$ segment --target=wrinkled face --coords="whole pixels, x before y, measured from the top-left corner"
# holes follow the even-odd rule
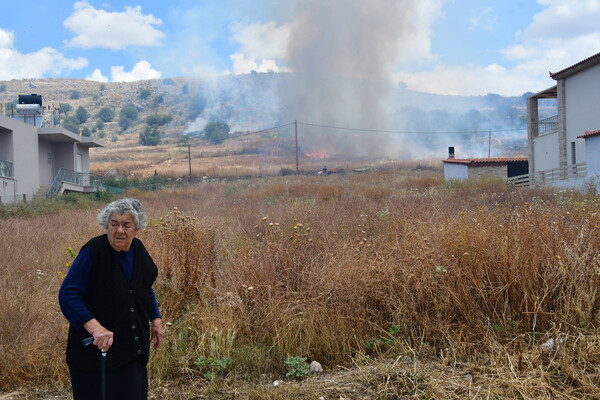
[[[111,246],[117,251],[128,251],[133,240],[137,232],[133,216],[130,214],[124,214],[112,213],[109,219],[107,230],[108,239]]]

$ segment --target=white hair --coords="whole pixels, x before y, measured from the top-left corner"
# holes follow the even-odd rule
[[[110,217],[114,213],[121,214],[119,215],[129,214],[133,216],[135,225],[138,230],[142,229],[146,226],[147,220],[147,216],[143,210],[141,203],[136,198],[124,198],[110,203],[103,209],[99,212],[97,217],[100,225],[107,230]]]

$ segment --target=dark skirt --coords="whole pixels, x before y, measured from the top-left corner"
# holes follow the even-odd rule
[[[116,369],[110,370],[106,370],[106,400],[146,400],[148,392],[148,383],[146,365],[142,357],[138,357],[130,362]],[[72,383],[74,400],[101,400],[101,371],[85,371],[69,368]]]

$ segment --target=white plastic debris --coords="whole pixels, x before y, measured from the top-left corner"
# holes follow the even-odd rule
[[[322,373],[323,371],[322,365],[318,362],[316,361],[312,361],[309,367],[309,370],[311,374],[315,374]]]
[[[549,339],[549,340],[540,345],[540,349],[544,352],[547,352],[553,349],[555,345],[555,340],[552,338]],[[559,344],[563,341],[558,341],[559,343]]]
[[[281,382],[279,380],[275,380],[273,383],[274,388],[275,387],[279,387]]]

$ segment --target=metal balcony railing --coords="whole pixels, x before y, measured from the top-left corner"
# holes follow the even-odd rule
[[[61,185],[64,183],[69,183],[81,186],[102,186],[103,182],[103,177],[87,173],[83,173],[61,168],[55,177],[45,197],[50,198],[56,195],[60,189]]]
[[[558,126],[559,124],[558,119],[558,115],[557,115],[541,120],[537,122],[538,132],[537,136],[541,136],[553,133],[558,131]]]
[[[0,176],[5,177],[13,178],[13,163],[7,161],[1,160],[0,161]]]

